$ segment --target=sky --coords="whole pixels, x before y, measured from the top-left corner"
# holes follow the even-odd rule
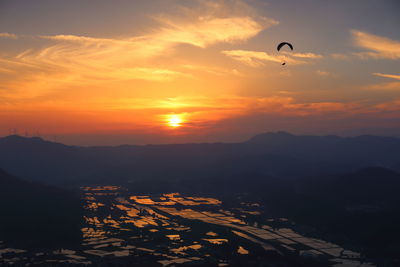
[[[222,1],[190,0],[149,0],[145,1],[107,0],[0,0],[0,137],[14,133],[29,136],[40,136],[63,143],[78,145],[103,145],[163,143],[214,142],[234,142],[243,141],[258,133],[273,131],[287,131],[298,134],[341,134],[378,132],[385,135],[400,134],[400,9],[400,2],[396,0],[342,0],[330,1],[308,0],[226,0]],[[286,45],[278,52],[275,47],[283,41],[293,43],[293,52]]]

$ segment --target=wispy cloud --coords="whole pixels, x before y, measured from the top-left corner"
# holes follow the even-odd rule
[[[332,75],[330,72],[321,70],[317,70],[315,73],[320,76],[328,76]]]
[[[319,59],[324,57],[323,56],[318,54],[312,53],[297,53],[283,52],[285,55],[299,58],[315,59]]]
[[[338,60],[347,60],[349,59],[349,55],[342,53],[333,53],[329,56],[331,56],[331,58]]]
[[[18,35],[8,33],[0,33],[0,38],[15,39],[19,38],[16,36]]]
[[[400,82],[386,82],[388,83],[383,83],[373,84],[365,86],[365,89],[370,90],[379,91],[383,90],[394,91],[400,91]]]
[[[400,41],[394,40],[388,38],[375,35],[365,32],[354,30],[351,31],[353,38],[354,44],[359,47],[370,51],[366,52],[357,53],[360,57],[371,58],[394,59],[400,59]]]
[[[382,77],[389,78],[393,79],[400,80],[400,75],[392,74],[375,73],[374,73],[373,74],[373,75]]]
[[[200,16],[187,21],[174,20],[174,18],[157,18],[161,25],[159,29],[153,30],[152,34],[145,35],[127,38],[114,39],[108,38],[95,38],[86,36],[66,35],[41,36],[41,38],[57,41],[69,42],[79,44],[81,49],[96,46],[99,50],[111,47],[115,49],[122,49],[129,53],[129,50],[135,51],[136,56],[153,56],[165,51],[177,44],[188,44],[203,48],[218,43],[231,43],[240,41],[244,41],[257,35],[260,31],[277,23],[273,20],[267,22],[264,20],[258,21],[254,18],[243,16],[220,18],[214,18]]]
[[[163,25],[151,38],[173,43],[185,43],[200,47],[205,47],[216,43],[223,42],[233,43],[247,40],[265,29],[278,24],[276,20],[259,15],[256,9],[249,5],[245,1],[237,0],[217,0],[213,1],[196,1],[201,4],[196,8],[189,8],[181,6],[178,9],[180,15],[162,15],[153,17]]]
[[[186,24],[175,23],[171,21],[163,21],[167,27],[163,28],[156,34],[149,37],[156,41],[168,43],[185,43],[204,48],[210,45],[221,42],[226,42],[230,43],[240,41],[244,41],[256,35],[267,26],[273,25],[273,22],[268,25],[262,25],[250,17],[209,18],[199,17],[195,22]]]
[[[383,111],[399,112],[400,110],[400,99],[397,99],[395,100],[383,103],[378,104],[376,105],[376,109]]]
[[[180,53],[174,48],[181,44],[186,44],[201,48],[206,48],[217,43],[232,43],[245,41],[253,37],[263,30],[277,24],[277,21],[258,15],[253,8],[241,1],[199,1],[197,7],[192,8],[178,7],[178,14],[152,16],[159,24],[143,35],[114,38],[101,38],[88,36],[68,35],[61,34],[55,35],[29,36],[35,38],[47,41],[44,47],[28,49],[16,55],[0,58],[2,65],[0,72],[10,75],[9,79],[2,82],[0,89],[6,89],[1,92],[2,97],[22,98],[39,96],[61,88],[70,88],[76,86],[97,86],[102,82],[141,80],[159,82],[172,81],[182,77],[189,78],[193,77],[193,69],[182,67],[182,64],[171,64],[170,60],[161,60],[165,57]],[[208,72],[217,75],[241,75],[237,70],[218,70],[211,66]],[[1,33],[0,37],[24,39],[26,36],[19,37],[8,33]]]
[[[363,89],[367,90],[378,91],[400,91],[400,82],[398,81],[392,81],[388,82],[385,82],[370,84],[364,86]],[[389,74],[379,73],[372,73],[372,75],[385,78],[397,80],[400,80],[400,75]]]
[[[282,53],[283,55],[270,54],[266,52],[243,50],[226,50],[221,53],[243,63],[255,67],[264,65],[264,61],[279,62],[286,62],[292,64],[305,64],[309,62],[304,59],[319,59],[323,56],[312,53]],[[297,58],[302,58],[304,60],[295,59]]]
[[[381,83],[371,84],[364,87],[364,89],[368,90],[379,91],[383,91],[381,90],[388,91],[400,91],[400,82],[398,81],[390,81],[392,82],[387,82]],[[380,77],[392,79],[396,80],[400,80],[400,75],[394,74],[374,73],[371,74]]]
[[[280,58],[274,55],[271,55],[265,52],[252,51],[244,50],[226,50],[221,52],[223,53],[223,54],[243,63],[248,65],[251,66],[255,67],[264,65],[263,61],[282,62],[282,57]]]

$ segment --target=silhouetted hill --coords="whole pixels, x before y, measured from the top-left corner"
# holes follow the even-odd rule
[[[67,191],[60,189],[24,181],[12,176],[0,169],[0,211],[1,215],[0,226],[0,240],[5,241],[6,245],[21,247],[42,248],[65,247],[80,244],[81,238],[80,228],[82,217],[79,196]]]
[[[257,135],[249,140],[248,143],[262,145],[267,150],[273,153],[288,155],[301,158],[305,160],[313,160],[318,159],[322,161],[349,162],[367,163],[371,165],[391,166],[399,161],[396,159],[400,157],[400,138],[390,137],[369,136],[367,135],[355,137],[321,136],[298,136],[283,132],[269,133]]]
[[[369,166],[378,166],[398,168],[400,155],[400,138],[368,136],[351,137],[347,138],[335,136],[298,136],[283,132],[259,134],[246,142],[240,143],[182,144],[170,145],[148,145],[142,146],[126,145],[114,147],[86,147],[68,146],[52,142],[48,142],[39,138],[26,138],[18,136],[12,136],[0,138],[0,166],[6,170],[27,179],[56,184],[69,184],[89,182],[132,181],[138,179],[189,179],[212,176],[216,173],[223,174],[229,174],[249,171],[284,177],[299,177],[307,175],[317,175],[350,171]]]
[[[72,179],[77,179],[83,176],[90,170],[91,164],[90,160],[82,159],[82,154],[77,147],[69,146],[57,143],[46,141],[37,137],[28,138],[14,135],[0,138],[0,167],[11,173],[29,180],[38,181],[55,184],[64,182]]]

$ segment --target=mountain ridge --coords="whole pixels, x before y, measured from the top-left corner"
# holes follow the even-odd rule
[[[238,143],[215,143],[152,145],[131,145],[92,147],[69,146],[58,143],[47,141],[41,138],[29,138],[18,136],[12,136],[0,138],[0,166],[7,171],[30,180],[56,184],[73,184],[79,181],[111,181],[111,177],[117,180],[131,180],[139,177],[151,179],[155,177],[174,178],[208,176],[215,171],[222,174],[227,173],[249,171],[272,174],[276,176],[300,176],[327,173],[332,170],[349,171],[368,166],[380,166],[400,170],[400,138],[395,138],[363,135],[358,137],[320,136],[299,136],[284,132],[271,132],[258,135],[244,142]],[[288,164],[297,167],[288,172]]]
[[[89,146],[67,145],[62,143],[50,141],[43,138],[34,136],[32,137],[27,137],[19,135],[12,135],[4,136],[0,137],[0,143],[6,142],[23,143],[52,144],[56,144],[68,147],[91,148],[113,148],[136,147],[147,147],[170,146],[195,145],[220,145],[231,144],[254,143],[258,143],[264,139],[279,140],[308,139],[312,138],[336,140],[352,140],[359,139],[363,140],[372,138],[376,138],[384,140],[400,141],[400,137],[394,136],[383,136],[377,135],[365,134],[354,136],[326,135],[300,135],[294,134],[284,131],[277,131],[275,132],[268,132],[257,134],[250,138],[246,140],[239,142],[205,142],[164,144],[144,144],[140,145],[136,144],[125,144],[104,146],[98,145],[93,146]]]

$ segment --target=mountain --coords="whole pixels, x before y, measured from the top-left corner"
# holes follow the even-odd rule
[[[62,144],[46,141],[37,137],[28,138],[15,135],[0,138],[0,167],[11,173],[29,180],[38,181],[54,184],[61,184],[66,181],[80,177],[90,170],[91,164],[90,160],[83,159],[78,147],[68,146]]]
[[[334,172],[346,172],[370,166],[380,166],[390,168],[399,168],[400,150],[400,138],[369,136],[348,137],[328,136],[298,136],[283,132],[277,132],[258,135],[245,142],[239,143],[216,143],[136,146],[132,145],[125,145],[113,147],[88,147],[68,146],[48,141],[38,138],[28,138],[17,136],[11,136],[0,138],[0,167],[12,173],[30,180],[60,185],[98,182],[103,183],[129,181],[141,179],[190,179],[202,177],[208,177],[217,173],[223,175],[250,171],[280,177],[300,177],[308,175],[316,175],[327,174]]]
[[[269,133],[257,135],[249,140],[248,143],[263,146],[267,150],[279,154],[289,155],[307,160],[314,160],[342,162],[365,163],[372,165],[380,165],[385,167],[389,167],[397,162],[400,155],[400,138],[374,136],[366,135],[354,137],[322,136],[298,136],[283,132]]]
[[[22,180],[11,175],[0,169],[0,210],[1,214],[0,227],[0,240],[4,241],[7,246],[29,248],[42,248],[65,247],[80,244],[81,240],[81,235],[80,228],[82,217],[80,201],[79,196],[71,192],[56,188]]]

